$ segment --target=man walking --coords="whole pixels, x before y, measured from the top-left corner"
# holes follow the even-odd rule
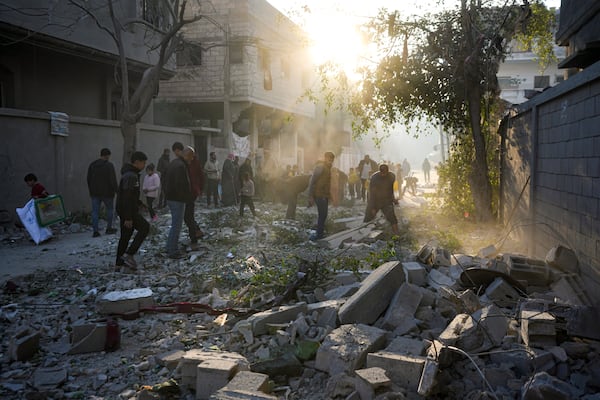
[[[359,174],[361,182],[361,197],[362,201],[365,201],[366,194],[367,182],[372,173],[377,170],[377,164],[375,161],[371,160],[369,155],[365,155],[363,160],[361,160],[357,168],[357,173]]]
[[[431,166],[429,160],[426,158],[425,158],[422,165],[422,169],[424,174],[424,179],[425,183],[430,183],[430,174]]]
[[[135,271],[137,268],[137,263],[134,257],[149,231],[149,224],[139,212],[140,200],[140,193],[139,172],[144,169],[147,157],[143,152],[137,151],[131,155],[131,163],[125,164],[121,170],[121,178],[117,194],[117,202],[116,209],[120,219],[120,225],[121,235],[118,244],[116,259],[116,269],[126,266]],[[135,229],[137,232],[131,244],[128,243]]]
[[[393,186],[396,179],[395,175],[389,171],[388,165],[383,164],[379,166],[379,171],[373,174],[370,179],[369,190],[369,196],[365,213],[364,222],[369,222],[374,219],[378,211],[381,210],[388,221],[390,222],[393,234],[399,235],[398,222],[395,214],[394,205],[399,203],[394,196],[394,191]]]
[[[205,162],[204,169],[207,179],[207,188],[206,192],[207,200],[207,207],[210,207],[212,197],[214,201],[215,208],[219,208],[219,201],[218,186],[220,178],[219,168],[215,152],[211,152],[209,155],[209,159]]]
[[[184,145],[179,142],[175,142],[171,148],[176,157],[170,163],[167,169],[165,194],[167,203],[171,213],[171,226],[167,240],[166,249],[168,257],[174,259],[182,258],[184,254],[178,250],[178,242],[185,214],[186,204],[193,201],[193,196],[187,163],[191,162],[195,153],[192,147],[187,147],[184,152]],[[186,221],[189,231],[190,237],[193,243],[196,238],[195,222],[190,224]]]
[[[93,237],[98,237],[100,236],[98,219],[101,205],[104,204],[107,216],[107,221],[106,234],[115,234],[117,230],[112,227],[113,219],[113,200],[118,188],[114,166],[109,160],[111,153],[108,148],[102,148],[100,154],[100,158],[94,161],[89,165],[87,173],[87,183],[92,202],[92,215]]]
[[[309,207],[316,203],[318,215],[316,233],[312,234],[309,239],[313,241],[324,238],[324,228],[328,213],[328,206],[331,189],[331,169],[335,156],[332,152],[324,152],[324,161],[319,161],[316,165],[310,180],[308,197]]]

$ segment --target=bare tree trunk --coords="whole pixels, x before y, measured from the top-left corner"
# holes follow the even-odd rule
[[[131,162],[131,155],[136,151],[137,141],[137,125],[135,122],[131,122],[126,118],[122,118],[121,125],[121,130],[123,137],[124,143],[123,160],[123,164]]]

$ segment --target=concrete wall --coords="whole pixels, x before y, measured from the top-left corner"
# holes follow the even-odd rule
[[[503,221],[528,243],[530,256],[544,258],[549,249],[560,243],[574,249],[578,255],[582,277],[591,288],[590,293],[598,293],[600,263],[600,63],[596,63],[564,82],[521,105],[517,114],[511,119],[505,143],[506,152],[503,158],[502,201]],[[523,196],[519,199],[519,193],[526,186]],[[526,185],[528,176],[531,181]]]
[[[0,143],[0,209],[6,209],[14,213],[15,207],[20,207],[27,202],[30,196],[30,189],[24,182],[23,178],[28,173],[34,173],[50,193],[62,195],[68,212],[83,211],[90,211],[91,206],[87,188],[86,177],[88,165],[99,156],[100,149],[107,146],[112,152],[111,159],[117,171],[117,180],[120,175],[123,145],[119,122],[79,117],[71,117],[69,124],[69,135],[65,137],[50,135],[50,116],[45,113],[0,108]],[[144,124],[138,124],[138,149],[148,155],[149,161],[156,164],[165,147],[170,148],[174,141],[180,141],[185,144],[192,144],[192,133],[187,129],[163,127]]]

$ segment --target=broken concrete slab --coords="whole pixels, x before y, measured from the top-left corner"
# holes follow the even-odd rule
[[[386,331],[364,324],[358,324],[354,325],[348,324],[339,327],[327,335],[317,353],[315,361],[315,368],[333,375],[343,372],[351,372],[363,366],[368,353],[381,349],[385,344],[385,339]]]
[[[556,320],[554,316],[547,312],[542,312],[530,310],[521,310],[520,315],[521,329],[520,333],[524,343],[531,347],[539,347],[556,346]]]
[[[388,330],[394,330],[404,322],[413,319],[415,313],[418,308],[423,295],[417,286],[404,282],[396,292],[389,305],[384,315],[381,327]]]
[[[234,390],[223,388],[213,394],[210,398],[212,400],[278,400],[277,396],[270,395],[265,393],[249,391],[240,389]]]
[[[291,305],[282,306],[254,314],[246,320],[252,324],[252,330],[255,336],[262,335],[268,333],[268,324],[274,324],[287,323],[295,320],[300,313],[306,314],[307,310],[307,305],[305,302],[302,302]]]
[[[345,242],[357,242],[367,237],[372,231],[375,226],[374,224],[370,224],[365,226],[361,225],[360,227],[348,229],[334,234],[317,241],[317,244],[321,247],[331,249],[335,249],[339,248]]]
[[[498,277],[486,288],[485,295],[498,306],[503,307],[511,308],[516,306],[518,302],[521,297],[517,291],[508,283],[502,278]]]
[[[492,304],[475,312],[472,316],[482,330],[484,331],[486,340],[490,341],[490,347],[500,346],[507,332],[508,326],[508,318],[499,308]]]
[[[100,324],[92,323],[90,324],[74,325],[70,336],[71,340],[71,347],[68,352],[68,354],[79,354],[104,351],[106,347],[107,334],[108,329],[106,324]]]
[[[366,368],[379,367],[385,370],[387,374],[394,384],[411,391],[416,392],[418,388],[421,377],[426,360],[426,357],[397,354],[381,351],[367,354]]]
[[[196,388],[197,380],[197,366],[204,362],[211,360],[222,360],[235,362],[239,371],[249,369],[249,364],[246,358],[240,354],[231,352],[227,352],[207,351],[199,349],[187,350],[179,362],[178,368],[181,374],[181,386],[185,388]]]
[[[68,376],[68,372],[66,368],[60,367],[50,367],[48,368],[38,368],[34,373],[33,379],[33,383],[34,387],[40,391],[45,391],[54,389],[60,386],[67,381]]]
[[[526,384],[521,398],[524,400],[550,399],[557,400],[568,400],[578,398],[578,390],[571,385],[552,376],[545,372],[538,372]]]
[[[148,288],[137,288],[123,291],[114,291],[106,293],[99,298],[96,305],[98,313],[106,315],[113,314],[126,314],[139,311],[141,309],[155,306],[152,289]]]
[[[428,285],[436,290],[442,287],[454,286],[455,281],[451,277],[437,269],[431,269],[429,272],[427,281]]]
[[[160,354],[156,357],[156,361],[158,365],[165,367],[170,370],[174,370],[178,365],[181,360],[185,354],[185,351],[181,350],[172,350],[167,352]]]
[[[425,350],[429,345],[425,342],[423,340],[400,336],[393,339],[390,344],[383,350],[387,352],[409,355],[422,355]]]
[[[270,392],[269,375],[248,371],[239,371],[227,384],[224,389],[229,390],[244,390],[252,392],[259,392],[268,393]]]
[[[362,282],[359,290],[354,294],[343,304],[338,313],[341,324],[358,323],[371,324],[376,321],[379,316],[388,306],[391,299],[396,291],[404,281],[404,272],[400,262],[394,261],[382,264],[375,270]]]
[[[455,346],[467,352],[479,349],[483,343],[483,335],[474,319],[469,314],[458,314],[437,339],[447,345]]]
[[[30,329],[24,329],[15,335],[15,336],[11,338],[8,350],[10,360],[23,361],[30,360],[39,349],[40,333],[31,331]]]

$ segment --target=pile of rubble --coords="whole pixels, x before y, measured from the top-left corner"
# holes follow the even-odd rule
[[[249,229],[203,227],[209,238],[205,248],[190,253],[188,260],[172,261],[148,254],[144,273],[137,275],[116,273],[111,268],[41,272],[5,283],[0,318],[3,333],[1,358],[0,397],[8,399],[158,399],[401,399],[405,398],[530,399],[599,399],[600,375],[600,334],[595,328],[598,314],[579,282],[577,260],[573,252],[562,246],[552,249],[544,261],[511,254],[496,255],[493,248],[484,249],[478,256],[452,256],[444,248],[425,245],[415,254],[396,252],[397,260],[384,260],[374,271],[331,271],[322,260],[331,260],[343,251],[357,256],[386,242],[379,241],[385,224],[364,227],[348,217],[350,227],[315,245],[303,241],[295,245],[282,245],[270,232],[283,229],[306,236],[296,225],[276,222],[251,225]],[[247,304],[240,303],[245,286],[273,254],[292,253],[301,262],[283,293],[273,292],[265,285],[262,295]],[[148,246],[165,240],[158,233]],[[251,248],[264,254],[254,258]]]

